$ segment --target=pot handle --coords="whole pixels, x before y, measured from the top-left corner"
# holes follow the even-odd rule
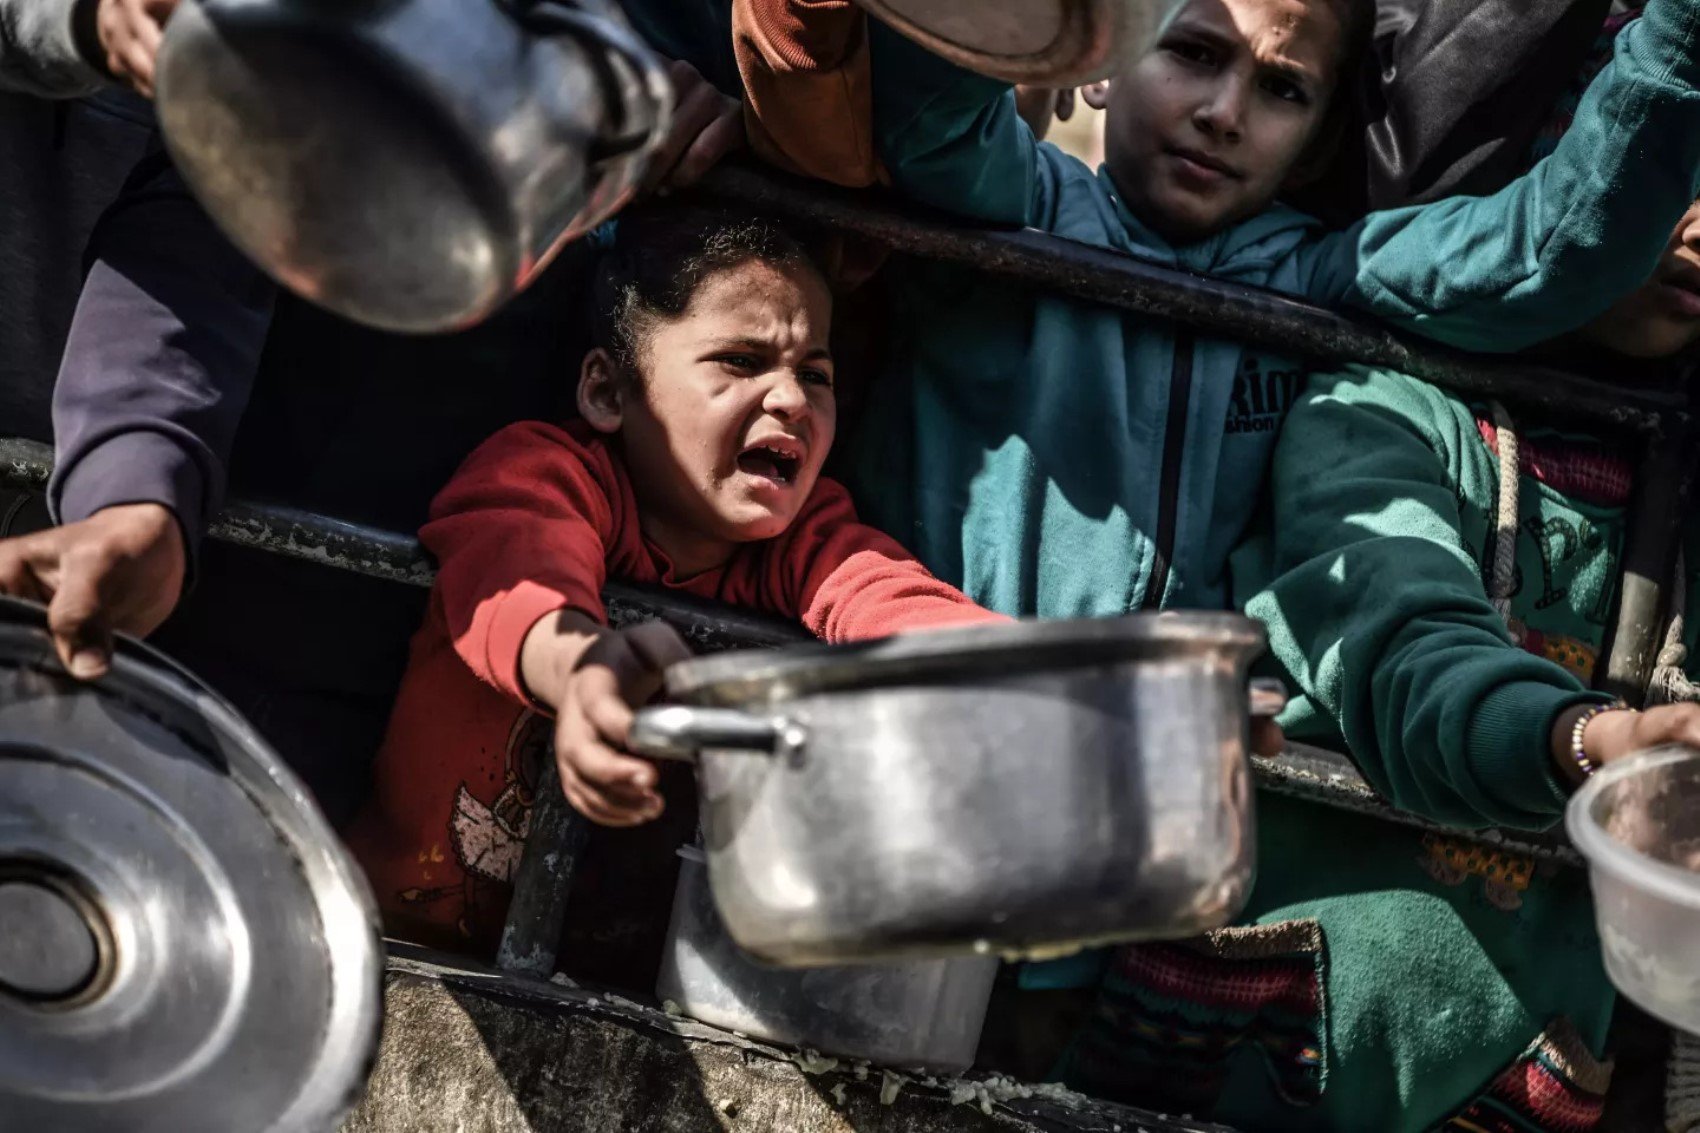
[[[806,735],[800,723],[777,716],[756,716],[737,709],[700,707],[687,705],[665,705],[641,709],[634,718],[626,742],[631,752],[652,758],[694,762],[702,749],[711,748],[792,756],[801,750]]]
[[[1285,683],[1278,678],[1252,678],[1249,684],[1248,695],[1250,714],[1254,717],[1274,717],[1284,709],[1289,699]]]

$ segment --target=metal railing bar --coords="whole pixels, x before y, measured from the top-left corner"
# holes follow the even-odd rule
[[[286,505],[237,499],[229,502],[209,527],[208,535],[217,540],[387,581],[428,588],[436,575],[434,566],[416,538],[365,524],[342,520]],[[741,611],[672,591],[620,582],[608,582],[602,594],[610,624],[619,627],[659,617],[673,624],[698,651],[795,644],[812,640],[800,626],[778,618]],[[53,451],[50,445],[21,438],[0,438],[0,485],[40,491],[51,474]]]
[[[1348,758],[1336,752],[1288,741],[1279,758],[1252,757],[1254,776],[1260,788],[1334,808],[1363,814],[1386,822],[1560,864],[1580,867],[1586,864],[1559,827],[1542,832],[1485,828],[1472,830],[1449,827],[1396,808],[1372,788]]]
[[[1603,647],[1598,686],[1633,706],[1641,707],[1652,679],[1672,598],[1671,586],[1685,584],[1676,575],[1682,544],[1682,526],[1689,513],[1698,457],[1691,428],[1654,436],[1634,474],[1634,491],[1626,515],[1626,525],[1619,583],[1607,640]]]
[[[1314,363],[1335,366],[1357,363],[1392,368],[1464,395],[1499,398],[1520,407],[1621,429],[1655,429],[1662,417],[1687,413],[1687,398],[1662,390],[1620,387],[1520,358],[1475,355],[1397,332],[1368,319],[1354,318],[1274,292],[1169,268],[1114,251],[1031,230],[1006,230],[978,226],[909,205],[899,208],[870,193],[858,193],[727,162],[704,177],[697,191],[711,198],[768,212],[797,222],[858,234],[904,254],[971,267],[988,275],[1107,306],[1169,320],[1212,337],[1234,339]]]
[[[434,568],[416,540],[401,534],[280,505],[235,500],[209,530],[216,539],[373,578],[415,586],[430,586]],[[1321,749],[1291,744],[1279,759],[1253,759],[1258,786],[1348,810],[1376,815],[1398,824],[1445,831],[1451,836],[1564,862],[1579,861],[1560,837],[1513,832],[1452,830],[1398,810],[1378,795],[1346,757]],[[698,651],[781,646],[814,640],[798,625],[777,618],[744,612],[673,592],[611,582],[604,589],[605,606],[612,626],[629,625],[659,617],[678,628]],[[0,438],[0,486],[38,490],[48,482],[52,451],[46,444],[14,438]],[[533,931],[522,942],[529,947],[539,936]],[[524,951],[517,940],[511,953]]]

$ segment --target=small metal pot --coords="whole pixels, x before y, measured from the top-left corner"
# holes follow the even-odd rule
[[[1140,53],[1179,4],[1174,0],[857,0],[865,8],[933,52],[960,65],[1005,81],[1060,88],[1076,86],[1108,77]]]
[[[735,653],[685,662],[668,671],[668,692],[684,703],[644,709],[630,732],[632,748],[654,757],[696,759],[711,882],[726,927],[743,948],[771,962],[800,966],[973,951],[1029,955],[1058,954],[1106,941],[1187,936],[1225,923],[1239,910],[1253,877],[1254,845],[1248,747],[1247,665],[1265,643],[1261,625],[1237,615],[1187,613],[977,627],[912,635],[863,644]]]
[[[888,1066],[958,1074],[973,1064],[998,967],[996,957],[974,956],[789,970],[764,966],[740,950],[727,932],[713,902],[702,852],[685,847],[656,990],[658,997],[677,1005],[684,1014],[715,1026],[763,1040]]]
[[[632,193],[667,126],[673,93],[665,72],[611,0],[199,0],[176,9],[161,47],[157,83],[160,122],[173,159],[210,215],[252,260],[301,296],[354,320],[398,331],[444,331],[475,323],[529,284],[564,244],[613,214]]]

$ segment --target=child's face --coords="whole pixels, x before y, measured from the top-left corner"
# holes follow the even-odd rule
[[[1345,32],[1333,6],[1318,0],[1187,0],[1165,27],[1152,48],[1113,81],[1107,98],[1106,163],[1117,188],[1134,214],[1173,243],[1190,243],[1267,209],[1317,134],[1333,92]]]
[[[1694,203],[1679,221],[1664,253],[1649,279],[1639,288],[1619,301],[1580,332],[1586,339],[1627,356],[1639,358],[1661,358],[1678,354],[1700,340],[1700,202]]]
[[[688,573],[718,564],[735,544],[778,536],[792,523],[812,489],[834,438],[836,415],[832,361],[828,348],[832,301],[824,280],[811,267],[751,261],[706,277],[679,318],[663,321],[647,335],[638,387],[625,390],[619,432],[646,534],[671,555],[677,568]]]

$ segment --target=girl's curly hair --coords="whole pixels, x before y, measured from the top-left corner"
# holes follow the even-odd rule
[[[800,240],[769,218],[694,205],[654,204],[626,211],[615,224],[614,240],[599,263],[592,292],[592,329],[594,345],[607,349],[622,373],[631,378],[639,374],[646,339],[658,322],[680,316],[707,277],[754,260],[778,266],[804,265],[826,279],[818,260]]]

